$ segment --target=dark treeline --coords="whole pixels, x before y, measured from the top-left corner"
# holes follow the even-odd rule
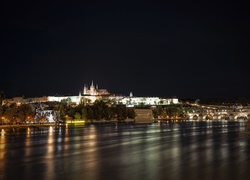
[[[77,106],[72,107],[62,103],[60,104],[55,105],[53,108],[54,111],[60,112],[60,117],[58,117],[62,120],[71,119],[78,119],[91,120],[89,121],[96,120],[115,120],[122,121],[128,118],[130,119],[134,119],[136,115],[135,112],[134,108],[130,107],[126,107],[125,105],[119,104],[110,104],[109,102],[105,102],[101,100],[97,100],[92,104],[87,104],[81,103]]]
[[[36,110],[38,108],[44,110],[51,110],[53,111],[55,123],[62,122],[66,120],[71,120],[80,119],[92,121],[95,120],[115,120],[122,121],[126,119],[134,119],[136,115],[134,108],[127,107],[121,104],[112,104],[100,100],[96,100],[93,104],[87,104],[81,103],[76,106],[72,106],[67,103],[59,103],[59,102],[39,104],[23,104],[19,105],[15,104],[7,105],[0,106],[1,124],[17,124],[31,122],[42,122],[42,123],[46,122],[45,116],[36,116]],[[35,120],[35,117],[39,118]],[[43,105],[43,108],[40,106]]]
[[[186,113],[187,113],[187,109],[182,105],[177,105],[171,104],[173,105],[158,106],[154,108],[153,109],[152,111],[154,119],[159,118],[165,119],[168,118],[181,118],[185,117]]]
[[[15,104],[10,104],[12,105],[6,105],[0,106],[0,110],[1,124],[14,124],[25,123],[28,121],[32,122],[34,119],[35,112],[31,105],[27,104],[22,104],[19,106]]]

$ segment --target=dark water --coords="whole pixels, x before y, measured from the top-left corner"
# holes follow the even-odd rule
[[[244,122],[208,122],[192,123],[188,123],[183,123],[140,125],[92,125],[69,127],[51,128],[9,129],[2,130],[0,138],[0,179],[32,179],[36,180],[41,179],[47,180],[60,179],[68,179],[72,180],[79,179],[93,180],[98,179],[141,180],[170,179],[219,179],[250,179],[250,140],[245,137],[244,132]]]

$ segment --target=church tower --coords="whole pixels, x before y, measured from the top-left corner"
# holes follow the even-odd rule
[[[88,90],[87,86],[85,85],[84,84],[83,95],[84,95],[88,94],[87,90]]]
[[[89,94],[93,96],[94,95],[98,95],[97,89],[96,89],[94,85],[93,81],[92,79],[92,83],[89,90]],[[97,88],[98,88],[98,87],[97,86]]]
[[[78,100],[78,102],[76,103],[80,104],[82,98],[81,97],[81,91],[79,91]]]
[[[90,95],[95,95],[95,88],[93,83],[93,79],[92,82],[92,83],[90,87]]]

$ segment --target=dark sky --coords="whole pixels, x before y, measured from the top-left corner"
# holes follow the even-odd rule
[[[84,84],[90,85],[92,80],[99,85],[99,88],[104,88],[112,93],[128,95],[132,91],[135,96],[151,96],[187,98],[217,98],[250,97],[249,73],[250,39],[249,6],[240,1],[214,1],[196,1],[174,1],[170,3],[163,1],[111,1],[101,1],[97,0],[87,1],[33,1],[6,1],[1,4],[0,18],[1,22],[0,35],[0,64],[1,68],[0,89],[3,89],[7,96],[32,96],[77,94],[82,89]]]

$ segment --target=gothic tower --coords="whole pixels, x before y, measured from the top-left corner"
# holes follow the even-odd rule
[[[92,79],[92,83],[90,87],[90,95],[95,95],[95,89],[94,84]]]
[[[87,93],[88,88],[86,87],[88,86],[84,85],[83,94],[86,95]]]

